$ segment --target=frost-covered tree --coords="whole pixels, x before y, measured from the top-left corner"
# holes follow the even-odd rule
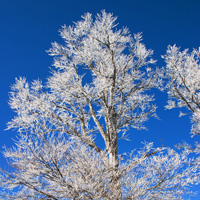
[[[124,155],[118,160],[119,164],[117,169],[108,164],[108,157],[104,157],[95,150],[82,142],[79,138],[75,137],[66,138],[65,133],[64,134],[49,132],[45,134],[41,133],[24,134],[20,134],[16,147],[13,149],[7,149],[4,154],[10,164],[11,164],[13,172],[6,171],[2,171],[0,179],[2,188],[6,188],[10,190],[1,193],[3,199],[15,199],[19,200],[26,199],[92,199],[136,199],[134,200],[164,199],[168,200],[177,199],[189,192],[187,186],[192,183],[196,183],[198,174],[196,165],[188,167],[188,165],[194,161],[188,159],[189,152],[187,148],[180,153],[168,148],[153,148],[152,143],[146,143],[143,148],[138,151],[128,155]]]
[[[175,46],[169,46],[166,55],[162,57],[165,59],[166,65],[164,76],[168,81],[166,85],[166,89],[168,90],[169,99],[166,108],[170,109],[178,107],[185,107],[190,110],[188,112],[193,114],[191,119],[193,123],[191,133],[194,134],[200,135],[200,60],[199,62],[200,56],[200,50],[194,49],[190,54],[187,49],[181,52],[179,48]],[[189,113],[182,113],[181,111],[180,116]]]
[[[176,45],[172,46],[169,45],[166,54],[162,56],[165,60],[166,64],[162,76],[167,79],[165,88],[168,92],[168,103],[166,107],[167,109],[178,108],[186,108],[190,112],[180,112],[180,116],[190,114],[191,116],[192,127],[191,130],[192,136],[196,135],[200,135],[200,60],[199,62],[200,56],[200,49],[194,49],[190,54],[188,48],[181,52],[180,49]],[[187,148],[193,151],[198,155],[200,154],[200,146],[197,142],[195,148],[191,148],[188,144],[183,144],[179,146]],[[197,157],[193,164],[200,168],[200,157]]]
[[[16,128],[20,134],[15,148],[6,150],[4,154],[13,168],[1,173],[1,187],[13,189],[6,193],[2,193],[5,199],[115,199],[179,199],[186,194],[189,185],[199,181],[198,166],[193,164],[193,160],[187,157],[190,152],[187,147],[181,152],[177,152],[169,148],[153,148],[152,143],[145,143],[143,148],[129,155],[118,155],[118,141],[120,137],[126,139],[126,134],[129,128],[138,129],[143,129],[145,121],[151,116],[155,115],[156,106],[152,104],[153,96],[148,94],[149,89],[160,86],[159,74],[153,65],[155,61],[151,58],[152,50],[147,50],[141,40],[141,34],[135,34],[133,38],[127,28],[117,29],[116,17],[103,11],[93,20],[90,13],[85,14],[80,21],[69,27],[63,26],[60,33],[65,42],[63,46],[54,42],[48,53],[54,57],[55,69],[44,87],[40,81],[34,81],[29,85],[25,78],[18,78],[13,86],[10,99],[10,106],[17,113],[15,118],[8,124],[8,128]],[[105,146],[101,149],[97,140],[101,136]]]

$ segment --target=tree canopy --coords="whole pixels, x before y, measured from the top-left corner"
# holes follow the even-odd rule
[[[10,189],[9,192],[2,192],[3,198],[24,199],[147,199],[180,199],[190,192],[190,184],[199,184],[199,158],[194,154],[199,152],[199,145],[193,148],[186,144],[182,144],[176,149],[165,147],[153,147],[153,143],[144,143],[142,148],[134,151],[130,154],[119,155],[119,138],[126,139],[127,132],[134,129],[140,130],[145,128],[145,122],[152,116],[156,117],[156,106],[153,102],[155,97],[149,91],[154,88],[168,91],[169,99],[167,108],[181,107],[186,106],[192,113],[192,134],[199,134],[199,77],[199,51],[194,50],[190,55],[186,49],[183,53],[175,46],[169,46],[167,52],[163,57],[166,62],[166,68],[156,68],[152,50],[148,50],[142,42],[141,34],[131,34],[127,28],[117,29],[116,17],[103,11],[93,19],[91,13],[86,13],[79,22],[75,22],[73,26],[63,26],[59,33],[64,41],[63,45],[54,42],[48,53],[54,57],[54,69],[46,84],[42,84],[41,80],[36,80],[29,84],[25,78],[18,78],[12,88],[9,104],[16,114],[13,120],[8,123],[8,128],[16,128],[20,134],[15,148],[5,150],[4,154],[12,168],[11,172],[2,169],[0,179],[1,183],[0,187]],[[104,142],[103,148],[97,145],[97,137],[101,136]]]

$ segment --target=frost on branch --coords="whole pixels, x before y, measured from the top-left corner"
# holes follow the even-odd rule
[[[168,148],[153,148],[152,143],[145,143],[143,148],[137,152],[134,152],[130,155],[122,155],[118,170],[114,170],[96,151],[84,144],[76,137],[71,137],[67,138],[65,134],[50,133],[44,134],[20,134],[15,148],[5,150],[4,155],[11,166],[10,172],[2,170],[0,174],[0,187],[10,191],[9,193],[3,192],[0,195],[5,199],[62,199],[117,199],[143,199],[147,200],[154,199],[167,199],[165,200],[177,199],[189,192],[188,188],[189,184],[198,182],[197,165],[190,165],[194,161],[188,159],[189,150],[185,150],[180,153]],[[119,187],[122,196],[117,192]]]
[[[116,18],[111,14],[103,11],[94,18],[88,13],[83,16],[81,21],[77,22],[72,26],[63,26],[59,33],[64,41],[63,45],[54,42],[48,53],[54,57],[54,69],[45,86],[38,80],[28,84],[25,78],[18,78],[13,86],[10,95],[10,106],[16,113],[15,119],[8,123],[8,128],[18,129],[19,139],[16,143],[16,148],[6,150],[4,154],[12,167],[11,172],[2,170],[0,183],[3,188],[14,190],[4,194],[4,198],[25,199],[117,199],[174,199],[185,195],[185,190],[189,184],[198,183],[198,170],[197,165],[190,165],[193,161],[188,159],[188,152],[184,151],[179,153],[167,148],[153,148],[151,144],[145,144],[142,150],[132,154],[131,158],[126,158],[118,155],[118,140],[121,136],[125,138],[129,127],[139,130],[145,128],[144,124],[151,116],[155,116],[156,105],[152,104],[154,97],[149,94],[150,89],[160,86],[160,81],[158,74],[153,65],[155,61],[151,58],[153,51],[146,48],[142,41],[141,34],[131,35],[128,28],[117,29]],[[98,147],[97,136],[101,136],[104,142],[103,147]]]
[[[200,56],[200,50],[194,49],[190,54],[187,49],[181,52],[179,47],[173,46],[169,46],[166,55],[162,57],[164,58],[166,63],[165,76],[168,80],[166,87],[168,91],[169,99],[167,108],[171,109],[177,107],[186,107],[192,114],[192,118],[191,120],[193,124],[191,132],[194,134],[200,134],[200,92],[199,94],[200,88],[200,64],[199,60]]]
[[[57,131],[71,135],[77,136],[86,144],[93,148],[98,152],[102,151],[95,143],[94,139],[96,134],[100,134],[104,139],[106,151],[108,152],[113,165],[117,165],[118,139],[119,135],[125,135],[129,127],[137,129],[144,129],[144,123],[151,116],[155,115],[156,106],[152,104],[153,99],[152,95],[147,94],[148,90],[159,85],[159,80],[156,71],[150,66],[156,62],[151,58],[153,51],[146,48],[142,41],[141,34],[136,34],[132,37],[127,27],[117,30],[116,17],[109,13],[103,12],[97,15],[95,21],[89,13],[82,16],[82,20],[69,27],[63,26],[60,33],[65,43],[61,45],[55,42],[52,44],[52,48],[48,51],[51,56],[54,56],[54,65],[56,69],[48,80],[46,86],[42,86],[37,80],[30,85],[26,82],[24,78],[17,79],[12,91],[10,102],[11,107],[18,115],[8,124],[9,128],[16,128],[20,131],[41,132],[45,132]]]
[[[103,194],[108,184],[109,173],[104,173],[106,165],[96,152],[82,143],[79,139],[71,138],[66,139],[63,134],[46,134],[44,135],[36,133],[37,134],[25,135],[20,134],[20,139],[16,144],[16,148],[12,149],[6,150],[4,154],[15,171],[12,173],[5,172],[1,178],[1,187],[10,188],[11,190],[10,195],[1,193],[5,197],[16,199],[67,199],[98,199],[100,194]],[[15,188],[17,188],[17,192],[15,194]]]

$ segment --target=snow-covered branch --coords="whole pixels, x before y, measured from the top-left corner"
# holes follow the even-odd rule
[[[199,61],[200,57],[200,50],[194,49],[190,54],[188,49],[181,52],[179,47],[173,46],[169,46],[166,55],[162,57],[165,59],[166,65],[164,77],[168,79],[166,86],[166,88],[168,91],[169,98],[168,105],[165,107],[169,109],[177,107],[186,107],[192,114],[192,121],[193,125],[191,130],[192,134],[200,134],[200,92],[199,94],[200,88],[200,65]],[[181,115],[185,115],[182,112]]]

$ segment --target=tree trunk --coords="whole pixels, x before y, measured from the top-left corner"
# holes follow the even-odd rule
[[[110,187],[111,195],[111,199],[121,200],[122,199],[121,184],[121,180],[120,182],[121,177],[119,175],[119,168],[118,151],[118,141],[116,136],[115,140],[114,138],[112,143],[111,141],[109,148],[108,147],[109,157],[109,164],[112,171],[112,177],[110,181]]]

